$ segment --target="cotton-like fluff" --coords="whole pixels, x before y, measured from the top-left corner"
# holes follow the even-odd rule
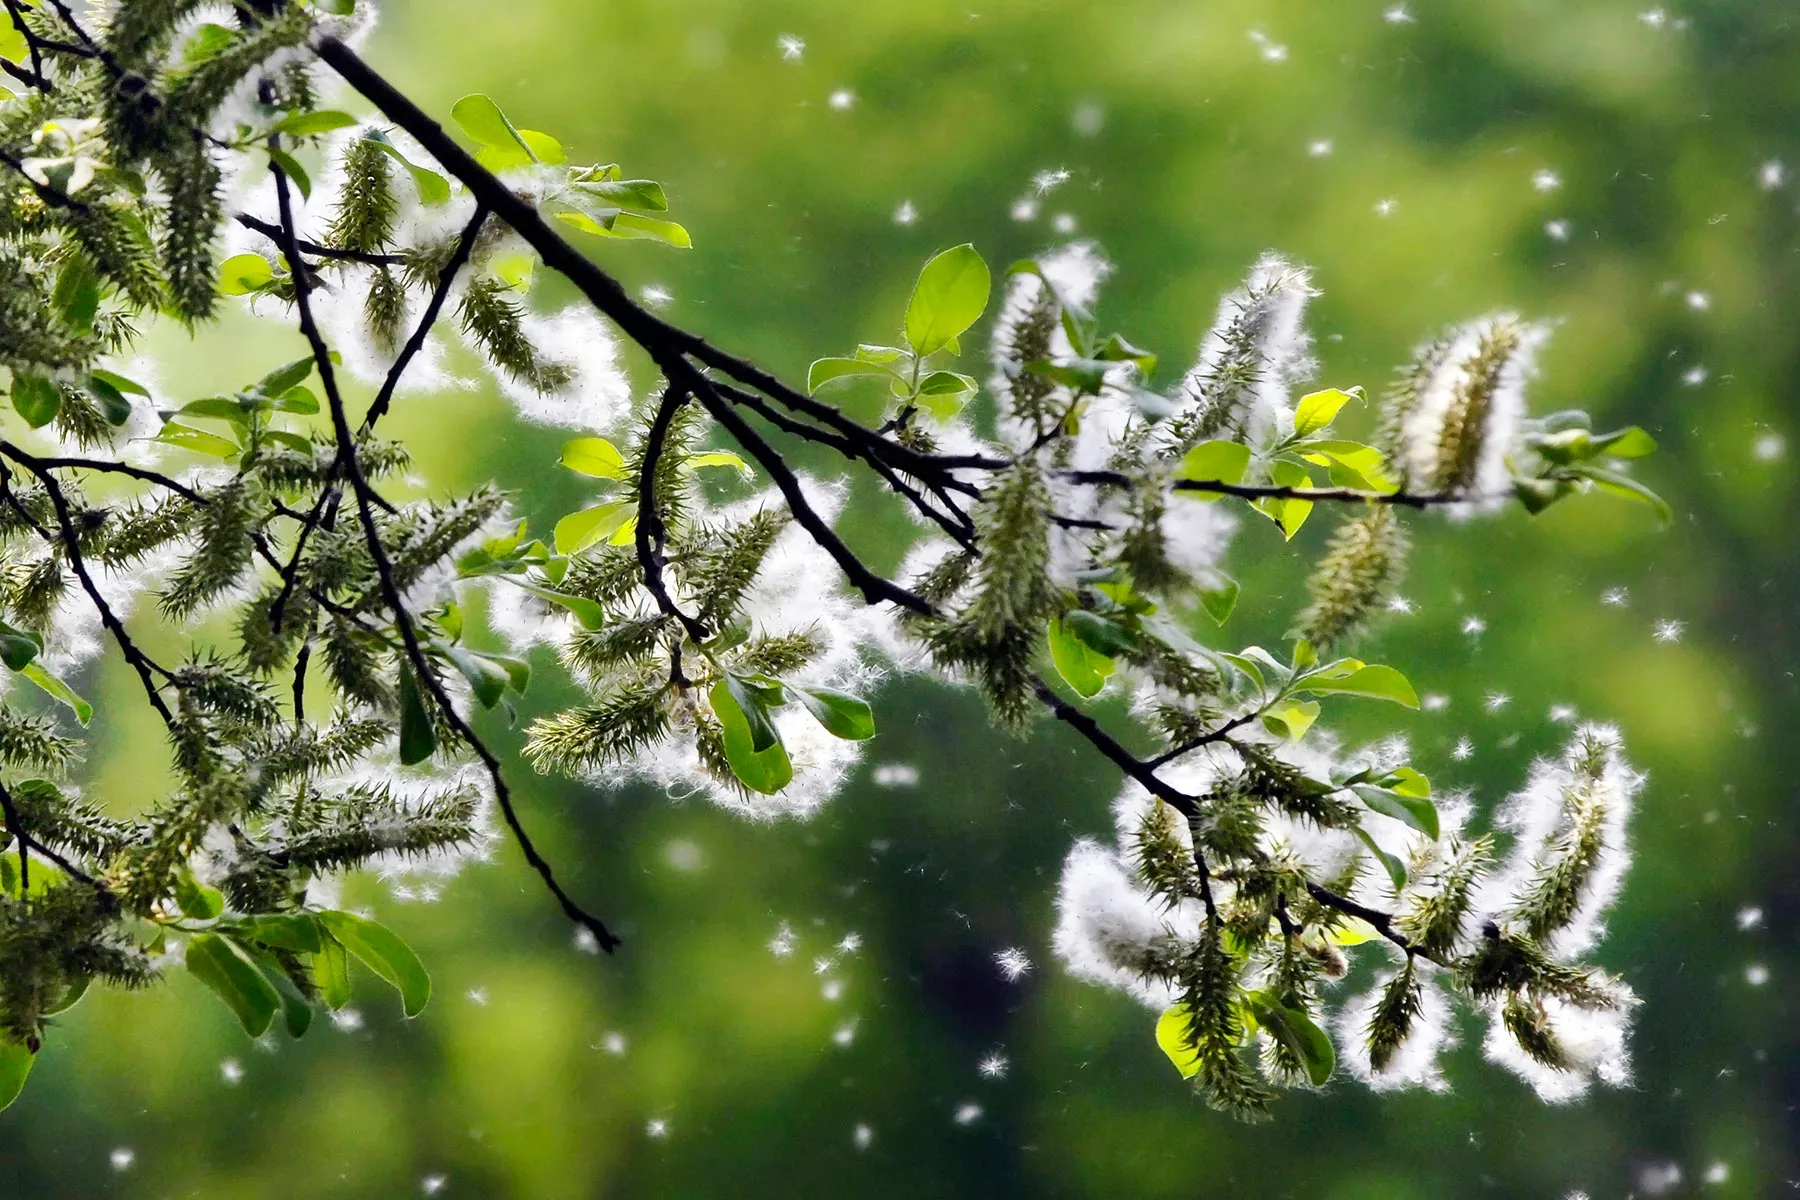
[[[1484,1057],[1521,1077],[1546,1103],[1566,1103],[1583,1097],[1596,1079],[1614,1087],[1630,1084],[1631,1074],[1627,1037],[1630,1025],[1630,1010],[1637,998],[1619,984],[1620,1007],[1607,1010],[1592,1010],[1574,1006],[1552,996],[1541,999],[1547,1021],[1568,1061],[1566,1070],[1543,1064],[1526,1053],[1504,1025],[1498,1004],[1490,1005],[1489,1027],[1483,1041]]]
[[[1040,256],[1037,262],[1052,286],[1036,273],[1020,272],[1009,276],[1003,301],[993,329],[990,357],[993,368],[989,386],[996,400],[998,436],[1017,453],[1028,449],[1066,408],[1071,397],[1069,390],[1044,377],[1023,372],[1025,362],[1071,358],[1073,350],[1060,319],[1062,302],[1088,310],[1112,268],[1092,243],[1083,241],[1068,244]]]
[[[1392,448],[1409,489],[1467,497],[1467,502],[1451,509],[1460,516],[1498,508],[1511,493],[1509,459],[1519,448],[1521,426],[1526,413],[1525,386],[1534,373],[1536,356],[1550,334],[1547,326],[1524,322],[1515,314],[1497,314],[1464,325],[1422,351],[1387,420],[1397,444]]]
[[[1161,979],[1145,976],[1139,969],[1146,948],[1170,934],[1191,938],[1197,934],[1199,917],[1177,910],[1172,913],[1139,886],[1129,865],[1120,854],[1089,838],[1077,842],[1065,861],[1057,900],[1058,918],[1051,945],[1072,975],[1090,982],[1123,990],[1154,1010],[1163,1010],[1175,1001],[1173,989]]]
[[[631,413],[631,384],[621,364],[617,337],[610,325],[586,306],[572,306],[552,316],[543,316],[527,311],[522,315],[521,326],[526,338],[544,360],[566,367],[569,381],[552,392],[541,392],[499,370],[494,374],[502,391],[525,419],[544,425],[602,434],[614,431]]]
[[[1196,442],[1214,439],[1240,440],[1257,447],[1292,428],[1291,391],[1316,371],[1304,322],[1305,306],[1315,295],[1308,270],[1271,251],[1256,262],[1243,286],[1223,297],[1213,326],[1201,341],[1197,362],[1181,380],[1172,399],[1175,410],[1157,427],[1156,444],[1165,453],[1177,455]]]
[[[1513,837],[1513,847],[1503,867],[1487,879],[1477,894],[1478,905],[1508,923],[1538,922],[1552,955],[1570,960],[1588,952],[1604,938],[1604,916],[1617,897],[1630,863],[1628,822],[1644,777],[1623,761],[1620,731],[1609,725],[1583,724],[1559,758],[1535,763],[1525,787],[1505,801],[1496,823]],[[1548,904],[1555,910],[1541,915],[1537,912]]]
[[[416,812],[429,801],[450,797],[471,803],[475,814],[470,824],[475,836],[464,845],[438,847],[421,854],[386,853],[369,861],[368,866],[384,879],[404,881],[443,881],[459,873],[468,863],[489,861],[501,838],[494,822],[495,804],[490,776],[478,763],[402,768],[395,757],[367,762],[350,771],[318,781],[323,794],[352,787],[384,791],[406,812]],[[406,832],[406,824],[397,819],[393,828],[396,835]],[[365,826],[373,833],[382,832],[378,823]],[[458,708],[469,707],[458,694]],[[444,679],[447,688],[461,680]]]
[[[1442,1054],[1459,1044],[1449,998],[1435,979],[1435,970],[1427,964],[1418,964],[1418,1009],[1412,1016],[1407,1034],[1381,1070],[1374,1069],[1367,1039],[1375,1014],[1396,972],[1379,975],[1373,988],[1349,1001],[1336,1017],[1335,1030],[1341,1064],[1358,1080],[1375,1092],[1384,1092],[1420,1088],[1436,1093],[1450,1090],[1441,1065]]]

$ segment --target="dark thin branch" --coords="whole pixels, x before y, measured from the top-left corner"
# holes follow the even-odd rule
[[[655,477],[675,417],[690,398],[684,390],[672,387],[663,394],[647,435],[638,484],[638,511],[634,540],[636,553],[646,586],[662,612],[676,620],[696,644],[704,643],[710,632],[703,622],[682,610],[669,593],[663,574],[664,561],[665,527],[656,502]],[[676,683],[682,683],[678,650],[671,664]]]
[[[1394,915],[1362,905],[1323,886],[1308,880],[1306,886],[1309,896],[1323,906],[1363,920],[1377,930],[1380,934],[1410,955],[1422,953],[1420,949],[1394,927]]]
[[[620,943],[601,920],[578,905],[557,880],[553,870],[524,829],[503,774],[501,763],[463,718],[426,657],[398,584],[375,518],[373,492],[357,459],[355,441],[327,346],[312,313],[309,284],[296,273],[295,305],[300,327],[311,348],[331,415],[338,450],[357,505],[360,520],[382,592],[404,644],[407,661],[448,725],[480,759],[490,779],[499,808],[525,858],[570,919],[593,936],[608,953]],[[275,178],[280,219],[280,234],[288,252],[298,254],[288,179],[277,163],[272,161],[269,167]]]
[[[331,247],[305,239],[295,239],[300,251],[318,258],[352,262],[374,266],[399,266],[405,263],[405,258],[400,255],[372,253]],[[281,232],[277,226],[247,213],[239,212],[233,215],[235,221],[246,228],[278,241]]]

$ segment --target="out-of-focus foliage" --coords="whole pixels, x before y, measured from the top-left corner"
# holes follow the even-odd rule
[[[1441,4],[1387,20],[1378,4],[994,5],[979,13],[911,5],[520,4],[511,9],[392,1],[373,52],[438,113],[472,88],[506,96],[508,112],[663,178],[706,254],[619,263],[633,286],[667,289],[671,313],[800,377],[809,359],[891,323],[917,260],[950,240],[1037,252],[1065,212],[1139,284],[1116,296],[1108,318],[1159,346],[1190,340],[1248,260],[1275,244],[1315,267],[1324,378],[1376,382],[1446,315],[1505,306],[1562,323],[1545,353],[1543,409],[1574,406],[1647,425],[1664,445],[1655,480],[1678,514],[1670,532],[1592,507],[1461,535],[1421,534],[1406,600],[1365,657],[1435,664],[1411,730],[1422,769],[1492,805],[1535,755],[1567,740],[1552,706],[1617,718],[1652,780],[1637,819],[1638,861],[1605,955],[1639,993],[1639,1088],[1552,1111],[1463,1050],[1453,1097],[1294,1100],[1274,1127],[1244,1131],[1182,1095],[1137,1006],[1066,980],[1047,953],[1049,898],[1069,832],[1104,832],[1114,783],[1104,766],[1055,738],[996,747],[977,704],[916,683],[889,690],[888,704],[935,712],[917,727],[884,727],[871,759],[917,766],[917,789],[860,782],[809,825],[750,829],[701,807],[546,784],[527,800],[585,883],[640,917],[617,969],[581,955],[512,866],[462,879],[426,910],[369,881],[353,897],[407,932],[438,974],[439,1004],[409,1026],[361,995],[366,1024],[269,1055],[246,1049],[222,1008],[209,1035],[194,1032],[195,990],[91,1000],[68,1016],[66,1046],[1,1128],[8,1193],[250,1192],[279,1169],[288,1195],[461,1194],[554,1195],[885,1192],[1186,1195],[1235,1188],[1339,1197],[1643,1192],[1664,1163],[1713,1195],[1769,1195],[1793,1174],[1793,1039],[1779,995],[1793,969],[1790,804],[1796,752],[1776,733],[1796,716],[1792,489],[1795,193],[1780,162],[1800,160],[1800,47],[1774,4],[1644,12],[1632,4]],[[578,506],[574,481],[541,477],[552,439],[490,437],[511,420],[480,393],[406,402],[393,417],[436,476],[522,485],[546,518]],[[269,345],[229,330],[188,353],[183,382],[212,387],[229,364],[263,362]],[[120,730],[90,793],[130,792],[157,730]],[[1299,557],[1243,582],[1262,594],[1299,587]],[[991,956],[1016,944],[1038,965],[1009,983]],[[1233,618],[1278,638],[1286,610]],[[998,1049],[1011,1063],[1003,1079],[983,1079],[976,1064]],[[1066,166],[1071,178],[1039,197],[1032,176]]]

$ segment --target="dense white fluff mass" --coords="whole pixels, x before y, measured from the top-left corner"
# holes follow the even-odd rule
[[[549,317],[526,311],[521,323],[524,334],[543,359],[569,369],[568,385],[547,394],[496,371],[498,385],[524,418],[537,423],[595,433],[614,431],[631,411],[631,384],[620,362],[619,345],[611,326],[586,306],[573,306]]]
[[[1630,1007],[1636,1001],[1624,990],[1624,1004],[1618,1009],[1597,1011],[1576,1007],[1553,997],[1542,999],[1549,1026],[1570,1061],[1566,1069],[1546,1065],[1529,1056],[1505,1028],[1497,1006],[1491,1006],[1489,1025],[1482,1044],[1485,1057],[1519,1076],[1547,1103],[1565,1103],[1584,1096],[1595,1080],[1617,1087],[1630,1084],[1631,1072],[1626,1040],[1629,1029]]]
[[[1196,917],[1177,923],[1178,913],[1169,913],[1137,884],[1129,865],[1115,852],[1090,839],[1078,840],[1065,861],[1057,902],[1058,918],[1051,944],[1071,974],[1090,982],[1119,988],[1158,1011],[1171,1005],[1175,995],[1168,984],[1134,969],[1145,947],[1173,932],[1193,937],[1199,924]]]
[[[990,353],[994,371],[989,383],[998,408],[997,429],[1001,438],[1018,451],[1030,446],[1038,433],[1036,425],[1014,413],[1013,374],[1024,360],[1069,358],[1074,351],[1059,321],[1047,331],[1033,331],[1031,321],[1045,299],[1047,277],[1059,301],[1084,309],[1091,307],[1112,267],[1092,243],[1074,242],[1040,256],[1037,261],[1044,277],[1023,271],[1010,276],[993,330]],[[1037,344],[1037,335],[1047,336],[1041,345]],[[1058,388],[1057,394],[1066,398],[1067,390]]]
[[[1516,453],[1526,409],[1525,386],[1534,373],[1537,354],[1550,335],[1547,326],[1524,322],[1514,314],[1499,314],[1473,321],[1453,331],[1431,363],[1399,425],[1399,450],[1405,475],[1416,487],[1450,487],[1471,498],[1459,512],[1493,509],[1510,494],[1509,457]]]
[[[1413,1017],[1406,1037],[1395,1050],[1383,1070],[1375,1071],[1368,1048],[1367,1035],[1384,990],[1395,974],[1387,971],[1376,978],[1373,988],[1347,1002],[1334,1025],[1342,1064],[1352,1076],[1376,1092],[1421,1088],[1437,1093],[1450,1090],[1440,1062],[1442,1054],[1459,1043],[1448,996],[1429,973],[1429,965],[1421,967],[1419,1010]]]

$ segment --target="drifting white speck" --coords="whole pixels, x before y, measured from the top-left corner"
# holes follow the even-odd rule
[[[896,209],[893,218],[895,223],[902,226],[911,226],[918,218],[918,213],[911,200],[905,200]]]
[[[1286,60],[1288,56],[1288,50],[1286,46],[1272,41],[1263,32],[1256,30],[1251,30],[1248,34],[1249,40],[1260,48],[1262,58],[1266,61],[1273,62],[1281,62]]]
[[[815,957],[813,964],[813,970],[816,975],[825,975],[830,973],[836,965],[835,958],[828,956]]]
[[[1036,195],[1044,196],[1057,189],[1071,178],[1071,172],[1064,168],[1041,170],[1032,177],[1031,186]]]
[[[572,943],[575,949],[581,952],[596,955],[600,953],[600,946],[597,938],[592,931],[584,927],[579,926],[575,929],[572,939]]]
[[[1018,222],[1029,222],[1035,220],[1040,213],[1041,207],[1039,201],[1031,197],[1026,197],[1015,201],[1010,210],[1011,219]]]
[[[982,1117],[983,1111],[981,1106],[972,1102],[966,1102],[957,1108],[953,1116],[954,1123],[965,1127],[971,1125]]]
[[[1607,606],[1616,607],[1625,607],[1629,602],[1629,593],[1628,588],[1620,586],[1607,589],[1601,596],[1601,602]]]
[[[1070,213],[1059,213],[1053,218],[1051,223],[1054,231],[1061,235],[1068,235],[1074,233],[1077,227],[1077,219]]]
[[[1548,712],[1548,719],[1555,723],[1568,723],[1573,721],[1577,715],[1577,711],[1573,706],[1561,704],[1551,706]]]
[[[1689,309],[1698,312],[1703,312],[1710,309],[1712,302],[1709,294],[1701,291],[1689,291],[1685,298],[1685,302]]]
[[[791,34],[781,34],[778,39],[778,45],[782,59],[789,61],[797,61],[801,59],[805,51],[806,43],[802,38]]]
[[[1331,156],[1334,151],[1334,143],[1332,139],[1317,139],[1309,143],[1307,150],[1309,157],[1321,158]]]
[[[662,1139],[667,1137],[669,1133],[669,1125],[667,1120],[663,1118],[651,1118],[646,1122],[645,1129],[646,1136],[655,1139]]]
[[[1752,963],[1745,968],[1744,977],[1747,983],[1755,987],[1760,987],[1768,983],[1770,978],[1770,969],[1763,963]]]
[[[841,954],[851,954],[859,951],[864,941],[860,934],[852,932],[844,936],[838,944],[837,951]]]
[[[334,1026],[343,1032],[356,1032],[364,1027],[364,1019],[359,1010],[351,1007],[346,1007],[331,1013],[330,1018]]]
[[[702,870],[706,863],[704,851],[694,842],[684,839],[676,839],[668,843],[664,851],[664,860],[671,867],[686,874]]]
[[[1385,218],[1390,216],[1398,209],[1398,201],[1392,198],[1382,198],[1373,207],[1373,211],[1377,216]]]
[[[768,945],[769,950],[775,957],[782,958],[788,957],[794,952],[796,936],[790,925],[786,922],[782,922],[779,926],[777,932]]]
[[[1508,705],[1511,699],[1510,695],[1500,692],[1488,692],[1484,700],[1484,707],[1488,713],[1497,713]]]
[[[1421,703],[1424,711],[1433,712],[1440,712],[1447,708],[1450,702],[1448,695],[1432,693],[1424,696]]]
[[[1387,601],[1386,607],[1388,611],[1398,614],[1412,614],[1415,610],[1415,605],[1409,598],[1396,594]]]
[[[842,980],[832,979],[825,982],[821,988],[821,995],[827,1002],[836,1002],[842,998],[846,986]]]
[[[853,1146],[859,1151],[868,1150],[874,1139],[874,1133],[871,1127],[865,1123],[859,1123],[853,1128],[852,1135]]]
[[[1571,222],[1566,219],[1559,218],[1548,221],[1544,227],[1546,235],[1557,242],[1566,242],[1570,239],[1572,232]]]
[[[876,766],[872,773],[871,779],[874,784],[883,787],[913,787],[919,783],[919,770],[911,764],[891,763],[884,763]]]
[[[1670,1162],[1645,1165],[1638,1173],[1638,1187],[1650,1196],[1659,1196],[1671,1191],[1680,1185],[1684,1176],[1677,1164]]]
[[[1021,948],[1009,947],[995,954],[995,963],[1002,977],[1009,982],[1016,982],[1033,970],[1033,962]]]
[[[1762,925],[1764,917],[1762,908],[1755,906],[1748,906],[1739,910],[1736,916],[1736,923],[1739,931],[1748,932],[1758,928]]]
[[[1779,160],[1768,160],[1761,165],[1758,172],[1758,181],[1763,190],[1775,190],[1785,185],[1788,177],[1787,167]]]
[[[1728,1181],[1730,1174],[1729,1166],[1721,1161],[1715,1161],[1707,1167],[1702,1177],[1703,1182],[1710,1185],[1722,1184]]]
[[[1682,637],[1686,622],[1673,619],[1664,619],[1656,622],[1653,628],[1653,636],[1655,641],[1663,644],[1678,642]]]
[[[847,111],[854,106],[856,98],[854,93],[848,89],[839,89],[832,92],[828,98],[828,106],[835,111]]]
[[[1569,1193],[1565,1196],[1564,1200],[1592,1200],[1587,1192],[1578,1189]]]
[[[234,1058],[224,1060],[220,1065],[220,1074],[223,1081],[229,1085],[236,1085],[241,1082],[245,1074],[245,1069],[239,1060]]]
[[[653,308],[663,308],[672,302],[673,297],[671,292],[664,286],[656,284],[650,284],[640,288],[640,298],[648,305]]]
[[[1003,1053],[997,1051],[989,1053],[977,1063],[977,1070],[981,1077],[988,1079],[997,1079],[1004,1078],[1008,1072],[1010,1065],[1008,1057]]]
[[[1780,434],[1766,433],[1759,436],[1752,445],[1752,454],[1755,459],[1762,462],[1776,462],[1784,456],[1786,448],[1785,440]]]
[[[1551,169],[1543,168],[1536,171],[1531,178],[1534,189],[1542,193],[1552,192],[1561,188],[1563,182],[1559,173]]]
[[[490,999],[486,988],[474,987],[467,990],[466,997],[469,1002],[478,1006],[486,1006]]]
[[[858,1022],[853,1019],[841,1025],[833,1032],[832,1039],[833,1043],[840,1048],[848,1048],[854,1043]]]
[[[1691,387],[1696,387],[1705,383],[1709,377],[1709,370],[1703,365],[1697,365],[1684,372],[1681,378],[1684,385]]]
[[[436,1195],[444,1189],[448,1181],[447,1175],[439,1174],[432,1174],[422,1178],[420,1186],[421,1193],[428,1196]]]
[[[123,1172],[130,1169],[135,1163],[135,1151],[128,1147],[118,1147],[111,1151],[109,1158],[110,1166],[117,1172]]]
[[[1639,14],[1639,20],[1645,25],[1653,29],[1663,29],[1669,20],[1665,10],[1659,7],[1651,9]]]
[[[1396,25],[1413,23],[1415,19],[1404,3],[1391,5],[1383,12],[1383,20],[1387,23]]]
[[[1482,617],[1472,615],[1464,619],[1460,627],[1462,633],[1471,637],[1478,637],[1487,631],[1487,623]]]
[[[610,1031],[603,1035],[600,1046],[605,1052],[615,1056],[623,1056],[627,1051],[628,1043],[624,1033],[617,1031]]]
[[[1474,747],[1470,737],[1465,736],[1460,738],[1454,746],[1451,753],[1453,759],[1457,761],[1465,761],[1473,756]]]
[[[1104,126],[1105,118],[1104,107],[1092,101],[1079,104],[1071,114],[1071,128],[1080,137],[1092,137],[1098,134]]]

